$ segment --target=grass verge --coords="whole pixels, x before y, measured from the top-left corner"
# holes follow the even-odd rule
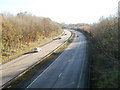
[[[81,32],[87,37],[88,45],[88,54],[89,58],[88,56],[89,62],[89,71],[90,75],[89,86],[91,88],[120,88],[120,82],[119,84],[120,78],[119,78],[120,76],[120,64],[119,59],[115,58],[114,56],[106,55],[102,52],[105,49],[103,48],[98,47],[99,43],[96,40],[92,35],[92,34],[86,31],[82,30],[76,30]]]
[[[120,72],[120,67],[119,60],[118,60],[114,58],[110,58],[110,56],[107,56],[99,51],[99,48],[97,48],[96,42],[93,38],[93,40],[90,40],[90,46],[89,48],[91,52],[89,58],[90,56],[89,60],[90,66],[90,87],[93,88],[118,88],[119,86],[119,82],[120,78],[119,80],[120,73],[119,70]]]
[[[36,65],[31,69],[25,73],[21,76],[15,79],[14,81],[4,88],[2,89],[9,88],[25,88],[30,82],[34,80],[37,76],[38,75],[41,73],[54,61],[64,50],[73,40],[75,36],[73,32],[72,34],[68,41],[67,41],[61,46],[56,50],[49,56],[43,60],[38,64]]]
[[[11,54],[6,52],[2,53],[2,55],[5,54],[9,55],[7,56],[2,56],[2,59],[1,57],[0,62],[2,62],[2,64],[6,63],[22,55],[22,54],[31,50],[34,48],[39,46],[40,47],[46,44],[51,42],[52,40],[53,42],[53,38],[57,37],[55,35],[54,37],[48,38],[45,39],[38,42],[31,43],[28,45],[24,45],[24,49],[18,50],[12,53]],[[61,35],[65,33],[63,32],[62,32]]]

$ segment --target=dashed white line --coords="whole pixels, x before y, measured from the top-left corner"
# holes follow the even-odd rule
[[[58,77],[59,77],[63,74],[61,72]]]

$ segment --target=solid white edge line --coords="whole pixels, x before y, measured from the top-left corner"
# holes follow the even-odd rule
[[[42,74],[46,72],[56,61],[56,59],[52,64],[47,67],[37,78],[33,80],[33,82],[29,84],[26,88],[26,89],[30,87],[38,78],[42,76]],[[58,56],[58,58],[59,58],[59,57]]]

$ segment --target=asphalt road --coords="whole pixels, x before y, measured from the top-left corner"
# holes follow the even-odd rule
[[[0,79],[2,79],[0,82],[2,82],[2,85],[1,83],[0,87],[8,82],[14,78],[19,75],[28,68],[30,67],[35,63],[42,60],[42,58],[49,54],[51,52],[66,41],[71,35],[71,32],[66,30],[65,29],[65,33],[68,35],[61,36],[61,39],[52,41],[52,42],[45,45],[41,47],[42,50],[36,53],[29,53],[21,56],[17,58],[16,59],[4,64],[0,65],[0,71],[2,74],[1,76],[0,74]]]
[[[88,64],[86,50],[87,44],[86,44],[87,42],[85,36],[81,33],[76,31],[72,31],[75,32],[75,39],[73,41],[64,51],[52,64],[37,77],[32,83],[27,86],[27,88],[84,88],[88,87],[86,85],[87,80],[86,79],[87,73],[86,73],[88,68],[87,67],[87,62]],[[78,36],[80,37],[77,37]]]

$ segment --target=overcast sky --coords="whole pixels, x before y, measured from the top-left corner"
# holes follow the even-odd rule
[[[113,15],[117,13],[118,3],[119,0],[0,0],[0,13],[7,12],[8,12],[15,15],[16,14],[20,12],[22,12],[26,11],[32,13],[32,14],[37,16],[48,17],[54,21],[55,21],[59,23],[63,23],[63,22],[68,24],[71,23],[93,23],[98,21],[101,16],[108,17],[109,15]]]

